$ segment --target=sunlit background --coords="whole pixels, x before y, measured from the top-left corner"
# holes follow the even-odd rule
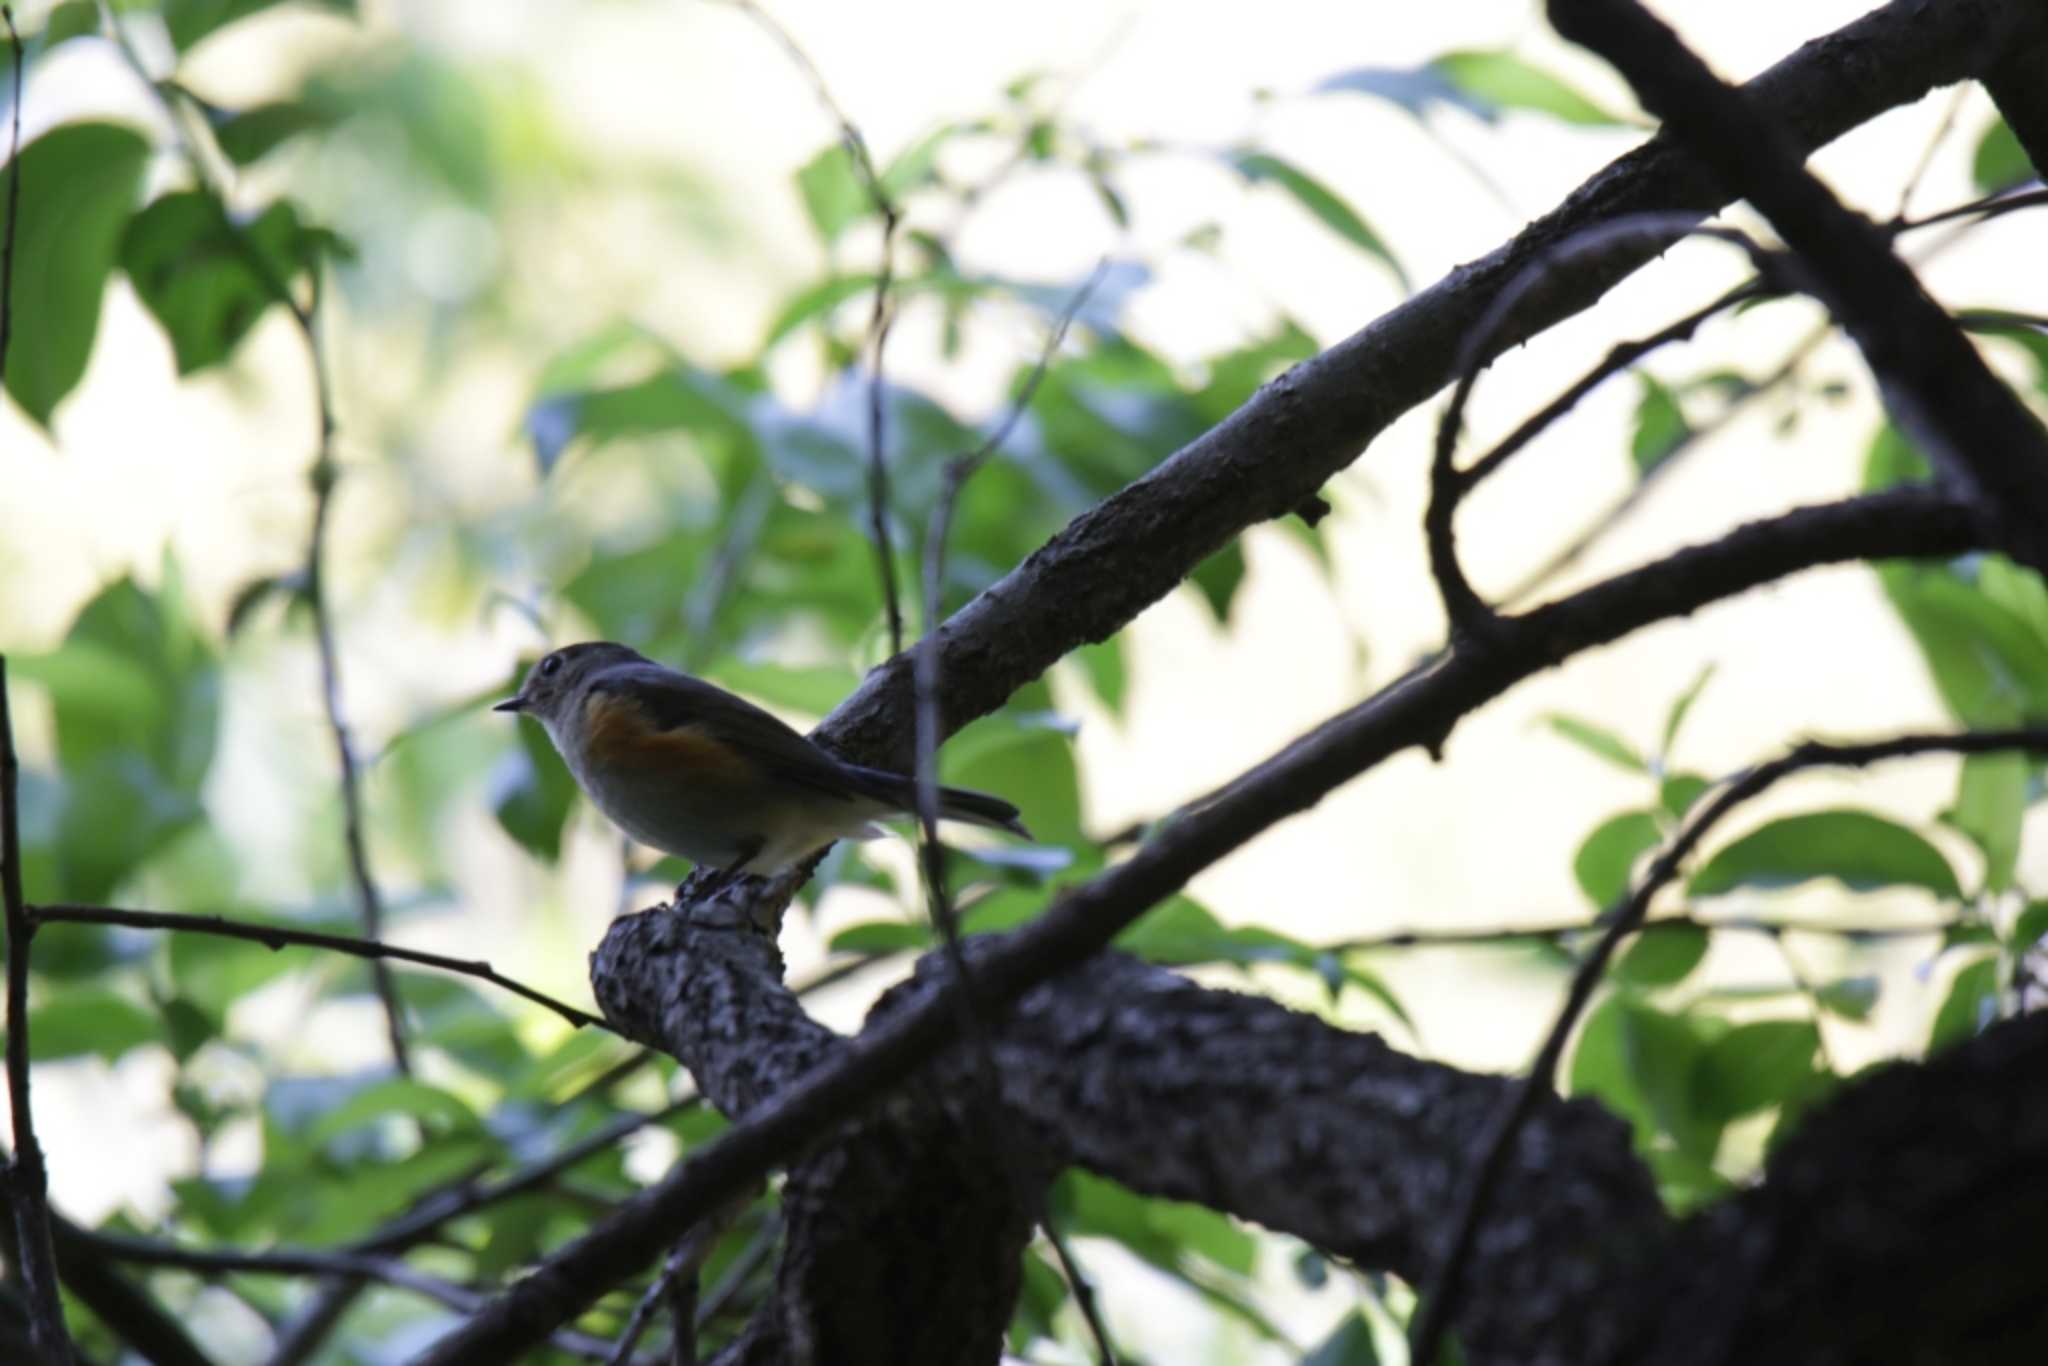
[[[793,315],[823,282],[873,271],[880,230],[860,212],[829,242],[832,183],[800,187],[837,131],[791,54],[739,9],[694,0],[365,2],[358,17],[288,3],[223,28],[182,56],[146,6],[119,17],[132,53],[88,35],[34,56],[21,113],[23,143],[64,122],[111,119],[149,132],[151,186],[189,180],[177,125],[135,65],[224,110],[304,99],[327,126],[222,172],[250,216],[286,192],[355,250],[331,271],[320,314],[339,426],[329,582],[347,714],[364,758],[371,855],[400,943],[475,956],[563,998],[588,1003],[586,956],[617,911],[659,900],[667,867],[628,885],[619,836],[579,802],[552,861],[509,832],[501,807],[557,786],[552,757],[482,707],[543,647],[608,632],[812,721],[888,651],[868,557],[842,555],[713,631],[703,583],[730,519],[857,499],[859,470],[805,453],[735,503],[689,432],[565,438],[559,395],[636,380],[675,356],[706,373],[757,366],[778,405],[857,441],[861,391],[839,368],[866,333],[867,291]],[[886,372],[968,431],[995,421],[1070,294],[1102,258],[1111,263],[1064,354],[1086,356],[1112,326],[1192,387],[1214,357],[1278,338],[1268,369],[1339,339],[1503,239],[1646,134],[1625,85],[1547,31],[1537,4],[1090,3],[772,5],[885,166],[944,128],[895,248],[907,275],[938,259],[984,291],[905,287]],[[17,662],[16,729],[28,769],[56,771],[50,656],[84,604],[120,578],[181,600],[221,667],[220,735],[203,783],[203,812],[101,898],[118,905],[353,916],[313,633],[285,584],[307,556],[317,399],[300,334],[273,307],[223,364],[181,379],[166,331],[116,272],[82,378],[45,424],[0,403],[0,646]],[[1948,713],[1869,570],[1821,571],[1644,633],[1533,681],[1458,729],[1441,764],[1406,753],[1202,875],[1190,892],[1225,925],[1259,924],[1314,945],[1417,929],[1552,924],[1593,913],[1573,858],[1604,817],[1655,803],[1657,779],[1595,756],[1548,722],[1570,712],[1656,753],[1673,702],[1710,669],[1672,749],[1671,769],[1720,775],[1808,733],[1853,736],[1945,722]],[[1442,634],[1419,527],[1435,403],[1399,422],[1334,483],[1319,536],[1273,524],[1244,536],[1242,582],[1180,589],[1125,631],[1115,663],[1055,670],[1051,697],[1074,737],[1085,833],[1099,838],[1171,811],[1412,665]],[[1860,363],[1803,302],[1782,302],[1710,322],[1696,340],[1609,384],[1485,488],[1461,516],[1461,544],[1483,592],[1507,593],[1588,528],[1601,534],[1532,593],[1548,597],[1755,516],[1855,490],[1881,416]],[[347,1075],[388,1061],[376,1001],[304,959],[234,1004],[224,1047],[185,1067],[158,1043],[43,1066],[36,1089],[57,1206],[88,1225],[120,1210],[150,1226],[183,1178],[244,1176],[264,1160],[260,1125],[230,1121],[203,1146],[170,1097],[174,1079],[247,1103],[272,1075]],[[1389,949],[1357,959],[1400,1003],[1284,968],[1200,970],[1218,985],[1257,986],[1450,1063],[1500,1069],[1526,1062],[1563,984],[1554,960],[1526,950]],[[1272,1336],[1102,1239],[1079,1240],[1117,1336],[1153,1361],[1293,1361],[1353,1305],[1341,1284],[1308,1285],[1283,1243],[1263,1242],[1251,1295]],[[1686,992],[1755,991],[1754,1011],[1782,1011],[1788,984],[1884,978],[1869,1019],[1822,1018],[1835,1070],[1919,1046],[1955,967],[1935,942],[1722,936]],[[1478,384],[1469,448],[1503,434],[1620,340],[1651,331],[1744,278],[1740,255],[1710,242],[1679,246],[1591,310],[1503,361]],[[1974,88],[1885,115],[1814,159],[1841,195],[1877,218],[1965,202],[1992,107]],[[1674,0],[1656,7],[1728,77],[1745,77],[1868,7],[1855,0],[1764,6]],[[920,916],[907,845],[866,846],[783,936],[793,979],[811,974],[846,928]],[[2021,214],[1927,258],[1924,277],[1953,306],[2048,312],[2048,285]],[[1856,801],[1916,827],[1968,864],[1968,842],[1936,822],[1956,793],[1953,762],[1790,783],[1752,816]],[[1507,53],[1558,78],[1548,107],[1492,109],[1426,94],[1414,75],[1442,55]],[[1662,420],[1700,432],[1617,518]],[[848,1030],[902,959],[817,1000],[822,1016]],[[1854,899],[1862,920],[1927,918],[1933,897],[1899,889]],[[228,1344],[263,1341],[248,1314],[201,1295],[195,1311]],[[1179,428],[1135,412],[1102,416],[1155,460]],[[831,626],[772,604],[824,587],[852,603]],[[421,1074],[488,1103],[488,1085],[428,1051]],[[633,1150],[637,1176],[662,1171],[677,1145],[658,1131]],[[567,1027],[521,1007],[519,1034],[539,1048]],[[1268,164],[1294,169],[1355,217],[1340,221]],[[1077,1322],[1035,1360],[1082,1360]],[[950,587],[964,593],[1008,565],[968,563]],[[2031,383],[2026,352],[1992,348],[1994,364]],[[1730,1175],[1754,1161],[1761,1132],[1725,1150]],[[1841,910],[1841,889],[1820,886],[1790,905]]]

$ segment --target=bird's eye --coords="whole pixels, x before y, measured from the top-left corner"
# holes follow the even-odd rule
[[[560,671],[562,661],[559,655],[551,655],[543,660],[539,666],[539,672],[542,677],[551,677]]]

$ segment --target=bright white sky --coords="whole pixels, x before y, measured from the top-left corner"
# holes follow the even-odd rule
[[[1346,66],[1410,66],[1451,48],[1507,47],[1564,75],[1612,109],[1633,107],[1608,71],[1551,37],[1528,2],[1343,6],[1308,0],[982,5],[899,0],[890,3],[774,5],[885,157],[939,119],[982,111],[1003,82],[1038,67],[1074,77],[1066,107],[1104,139],[1219,145],[1254,137],[1326,179],[1388,239],[1419,285],[1489,250],[1636,139],[1517,116],[1492,129],[1453,113],[1438,131],[1495,182],[1491,190],[1399,112],[1354,98],[1303,100],[1301,92]],[[1680,755],[1710,773],[1745,763],[1804,733],[1856,734],[1941,720],[1916,658],[1862,570],[1826,571],[1655,630],[1530,683],[1458,730],[1443,765],[1404,755],[1203,876],[1194,890],[1220,914],[1323,940],[1405,926],[1547,921],[1586,910],[1569,872],[1576,843],[1603,815],[1643,799],[1639,785],[1536,727],[1556,707],[1600,717],[1649,746],[1671,700],[1707,662],[1719,669],[1690,720]],[[684,0],[596,5],[557,0],[366,3],[371,31],[397,26],[449,51],[530,65],[571,133],[612,156],[681,166],[713,185],[741,244],[728,258],[679,251],[673,225],[632,206],[563,204],[565,310],[596,320],[624,310],[710,360],[743,354],[785,292],[818,264],[790,179],[831,130],[782,54],[737,13]],[[59,412],[56,449],[10,407],[1,416],[0,648],[44,649],[97,585],[174,547],[207,617],[218,622],[235,587],[299,553],[309,392],[292,335],[273,319],[229,373],[179,385],[155,327],[117,285],[86,384]],[[1402,669],[1440,634],[1418,526],[1431,409],[1397,425],[1336,486],[1334,592],[1287,535],[1251,533],[1251,577],[1228,633],[1183,595],[1136,623],[1133,698],[1121,727],[1076,697],[1089,799],[1098,829],[1157,814],[1228,777]],[[1207,219],[1223,223],[1225,269],[1182,253],[1132,305],[1131,325],[1167,354],[1190,360],[1251,334],[1280,308],[1329,343],[1399,300],[1392,281],[1273,191],[1242,195],[1192,157],[1130,177],[1136,241],[1161,249]],[[372,547],[417,488],[359,448],[336,525],[347,689],[369,747],[424,710],[482,687],[532,642],[509,621],[423,619],[417,598],[381,589]],[[1832,345],[1815,369],[1853,382],[1846,403],[1808,410],[1789,441],[1763,404],[1698,452],[1567,583],[1583,582],[1752,516],[1852,489],[1877,415],[1854,355]],[[500,967],[573,998],[616,895],[613,846],[587,822],[560,877],[532,867],[479,804],[448,840],[470,912],[408,929],[425,945],[490,943]],[[211,801],[281,897],[291,895],[306,787],[328,782],[309,654],[289,642],[242,655]],[[1615,385],[1488,486],[1461,518],[1461,544],[1482,587],[1510,582],[1624,485],[1631,388]],[[457,516],[484,516],[528,497],[517,423],[539,357],[509,348],[468,358],[409,430],[439,464],[432,492]],[[1716,248],[1684,248],[1481,382],[1473,422],[1497,435],[1620,339],[1653,329],[1733,281],[1736,265]],[[118,1072],[78,1065],[42,1120],[61,1204],[88,1219],[119,1200],[153,1208],[161,1176],[132,1159],[152,1120],[110,1127],[104,1115],[161,1106],[161,1065],[138,1054]],[[1493,1068],[1524,1061],[1557,983],[1442,954],[1385,959],[1432,1055]],[[1075,187],[1027,179],[982,212],[961,250],[1016,276],[1071,279],[1114,243]],[[1728,76],[1745,76],[1869,7],[1854,0],[1765,5],[1670,0],[1657,7]],[[1884,215],[1950,102],[1946,93],[1869,126],[1815,162],[1843,195]],[[193,82],[229,102],[270,92],[280,69],[354,39],[332,20],[266,19],[202,55]],[[2048,282],[2009,225],[1934,266],[1928,279],[1952,303],[2048,311]],[[85,42],[51,61],[30,86],[28,131],[92,111],[141,109],[111,53]],[[1815,316],[1792,305],[1719,325],[1653,368],[1676,379],[1724,366],[1767,372]],[[892,364],[975,416],[1038,337],[1023,333],[947,371],[914,319],[899,331]],[[356,334],[335,319],[343,423],[401,393],[416,334]],[[1120,1330],[1164,1360],[1260,1360],[1244,1344],[1179,1341],[1135,1272],[1119,1269],[1108,1300]],[[1919,1029],[1942,983],[1895,980],[1871,1029],[1828,1026],[1838,1061],[1867,1055]],[[452,290],[495,226],[446,220],[420,226],[417,285]],[[1947,799],[1951,769],[1932,763],[1859,781],[1857,797],[1929,821]],[[1974,92],[1914,202],[1923,209],[1967,199],[1967,158],[1990,107]],[[358,1013],[325,1010],[306,1050],[331,1066],[369,1058],[379,1036]],[[836,925],[874,914],[855,894],[829,903],[821,933],[791,929],[792,969],[800,973]],[[1274,1286],[1275,1306],[1310,1339],[1342,1306]],[[1728,979],[1778,975],[1776,959],[1736,942],[1713,965]],[[1780,794],[1779,806],[1819,806],[1846,785],[1819,779]],[[1384,1028],[1369,1003],[1346,997],[1344,1017]],[[1815,943],[1810,976],[1840,967]],[[850,1026],[863,1003],[847,999],[831,1015]]]

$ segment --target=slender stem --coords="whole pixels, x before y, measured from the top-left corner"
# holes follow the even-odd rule
[[[914,661],[916,739],[915,796],[920,833],[919,854],[930,914],[941,938],[950,973],[961,986],[955,995],[962,1033],[976,1050],[980,1079],[992,1112],[1000,1094],[996,1066],[974,981],[961,946],[957,916],[945,870],[945,849],[938,828],[940,787],[936,776],[939,739],[940,631],[946,551],[952,519],[965,484],[999,449],[1027,409],[1074,320],[1107,269],[1103,260],[1075,292],[1048,337],[1040,355],[1002,420],[976,450],[948,462],[925,545],[922,616],[926,629],[917,646]],[[1105,1366],[1114,1366],[1116,1356],[1089,1294],[1086,1318]],[[1010,1127],[999,1123],[994,1139],[1005,1156],[1004,1171],[1013,1181],[1022,1179],[1022,1164],[1014,1157]],[[1068,1263],[1049,1211],[1041,1222]],[[1077,1275],[1069,1274],[1079,1288],[1086,1285]]]
[[[1424,529],[1431,568],[1454,641],[1474,642],[1494,632],[1498,615],[1480,597],[1465,574],[1456,552],[1455,513],[1464,495],[1607,375],[1606,363],[1561,396],[1470,470],[1460,470],[1455,459],[1466,405],[1499,336],[1510,335],[1516,312],[1528,295],[1559,269],[1589,255],[1625,246],[1644,237],[1679,239],[1698,235],[1735,244],[1748,254],[1762,279],[1742,289],[1761,289],[1783,272],[1752,239],[1731,229],[1697,225],[1683,214],[1651,213],[1626,216],[1583,229],[1537,255],[1501,288],[1460,348],[1453,391],[1436,428]],[[1732,301],[1725,295],[1691,321],[1681,319],[1685,336],[1703,319]],[[1661,334],[1637,344],[1646,351],[1668,339]],[[1608,357],[1628,352],[1624,346]]]
[[[606,1020],[498,973],[489,963],[396,946],[373,940],[239,920],[216,915],[155,912],[67,904],[38,905],[29,912],[33,922],[111,925],[139,929],[197,933],[261,943],[274,951],[293,945],[330,950],[377,962],[402,961],[482,979],[552,1010],[573,1025],[611,1029]]]
[[[488,1301],[488,1293],[421,1272],[399,1258],[324,1250],[279,1248],[260,1251],[233,1249],[190,1248],[135,1236],[78,1229],[79,1242],[113,1261],[187,1271],[203,1276],[242,1274],[285,1276],[326,1275],[372,1280],[425,1297],[466,1314]],[[550,1340],[559,1349],[585,1359],[603,1361],[609,1355],[610,1343],[582,1333],[561,1329]]]
[[[39,1354],[49,1362],[70,1362],[75,1354],[64,1323],[50,1224],[44,1156],[35,1131],[31,1103],[28,984],[31,943],[35,929],[23,894],[19,832],[19,768],[13,741],[4,654],[0,656],[0,900],[4,900],[7,956],[6,1021],[6,1067],[15,1152],[3,1175],[19,1249],[20,1269],[28,1292],[31,1336]],[[5,18],[12,32],[12,15]]]
[[[1588,1004],[1613,953],[1624,938],[1641,928],[1654,895],[1675,878],[1683,862],[1722,818],[1791,774],[1814,766],[1861,767],[1889,759],[1936,753],[1975,754],[2012,750],[2048,753],[2048,729],[2029,729],[1905,735],[1859,744],[1802,743],[1779,758],[1736,776],[1683,826],[1611,915],[1605,930],[1574,974],[1564,1004],[1529,1070],[1504,1101],[1476,1146],[1477,1156],[1454,1218],[1452,1233],[1433,1284],[1429,1287],[1413,1327],[1411,1359],[1418,1366],[1434,1366],[1460,1296],[1462,1278],[1486,1205],[1506,1163],[1514,1138],[1541,1095],[1548,1094],[1566,1041]]]
[[[1117,1360],[1106,1324],[1102,1318],[1092,1282],[1086,1274],[1054,1220],[1049,1217],[1042,1219],[1040,1226],[1053,1248],[1076,1304],[1097,1347],[1099,1362],[1104,1366],[1116,1366]]]
[[[867,335],[870,368],[867,410],[867,459],[868,515],[877,558],[877,570],[883,597],[892,655],[902,653],[904,633],[901,603],[889,524],[890,478],[886,457],[886,411],[885,352],[893,323],[894,243],[902,217],[877,168],[864,135],[833,94],[819,67],[790,31],[752,0],[721,0],[749,16],[774,39],[804,76],[821,106],[834,121],[862,187],[882,225],[878,263]]]
[[[1529,940],[1550,940],[1605,929],[1602,919],[1578,919],[1461,929],[1404,929],[1320,946],[1320,952],[1332,953],[1458,947],[1505,946]],[[1779,938],[1789,934],[1810,934],[1855,939],[1913,938],[1939,935],[1976,921],[1966,917],[1879,924],[1830,924],[1823,922],[1757,919],[1752,917],[1706,918],[1693,915],[1675,915],[1647,921],[1637,929],[1683,927],[1709,931],[1738,931]]]

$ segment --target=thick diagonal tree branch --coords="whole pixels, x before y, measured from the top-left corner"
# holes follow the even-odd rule
[[[1312,495],[1394,421],[1448,383],[1466,337],[1503,287],[1549,249],[1594,224],[1637,213],[1686,211],[1704,216],[1731,200],[1719,179],[1669,137],[1661,135],[1602,170],[1503,247],[1444,278],[1350,337],[1270,383],[1228,419],[1074,522],[947,622],[939,634],[947,732],[990,711],[1072,649],[1114,633],[1247,526],[1284,515]],[[1743,87],[1750,102],[1804,154],[1886,110],[1978,73],[2017,47],[2048,39],[2048,7],[2031,0],[1896,0],[1832,34],[1809,43]],[[818,738],[851,758],[910,771],[913,739],[912,659],[901,654],[875,670],[818,731]],[[1597,302],[1604,292],[1669,244],[1650,239],[1548,276],[1497,335],[1488,359]]]
[[[1277,821],[1308,808],[1337,786],[1407,747],[1439,744],[1463,717],[1524,679],[1578,652],[1806,568],[1845,560],[1956,554],[1981,545],[1982,530],[1959,504],[1922,490],[1907,489],[1803,509],[1755,523],[1521,616],[1506,618],[1487,650],[1458,655],[1333,719],[1178,816],[1126,861],[1063,895],[1038,919],[976,956],[977,1000],[993,1013],[1038,983],[1085,961],[1159,900]],[[714,1103],[746,1113],[733,1129],[578,1239],[420,1359],[441,1366],[502,1360],[580,1311],[612,1285],[646,1267],[686,1227],[774,1168],[787,1165],[954,1040],[957,1004],[942,990],[880,1020],[842,1050],[822,1027],[747,988],[752,981],[691,958],[687,946],[700,923],[732,936],[746,933],[713,906],[644,914],[618,921],[593,960],[593,981],[607,1014],[628,1035],[653,1030],[693,1071]],[[761,1099],[783,1064],[802,1079]]]
[[[1633,0],[1550,0],[1550,15],[1560,33],[1611,60],[1635,88],[1642,102],[1734,191],[1750,199],[1799,255],[1817,293],[1860,348],[1897,423],[1920,442],[2016,556],[2036,569],[2048,570],[2048,435],[2014,392],[1996,378],[1949,314],[1930,297],[1875,224],[1844,207],[1820,181],[1802,169],[1804,152],[1755,100],[1722,83],[1673,31]]]

